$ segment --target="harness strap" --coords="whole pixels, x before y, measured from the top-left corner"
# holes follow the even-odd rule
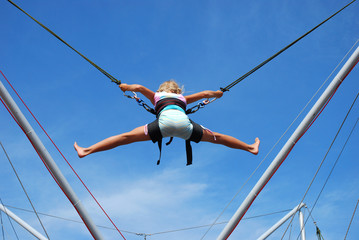
[[[158,146],[160,153],[159,158],[157,162],[157,165],[161,164],[160,163],[162,147],[162,139],[163,137],[160,130],[158,122],[158,117],[156,120],[147,125],[148,133],[153,143],[154,143],[158,142]]]
[[[192,152],[191,141],[198,143],[201,141],[203,134],[203,129],[201,126],[190,119],[191,124],[192,122],[193,128],[192,133],[190,138],[187,140],[186,141],[186,148],[187,162],[187,166],[192,164],[193,157]]]
[[[160,164],[162,149],[162,138],[158,140],[158,146],[160,154],[159,158],[157,162],[157,166],[158,165]]]
[[[169,142],[166,143],[167,147],[170,143],[171,145],[172,140],[173,142],[173,137],[170,137],[170,138]]]
[[[158,147],[160,152],[159,160],[157,161],[157,165],[161,164],[160,163],[162,151],[162,141],[163,137],[160,130],[159,125],[159,121],[158,117],[161,111],[166,107],[170,105],[175,105],[181,107],[186,113],[186,104],[182,101],[176,98],[165,98],[158,101],[155,107],[155,111],[157,115],[156,120],[151,123],[147,125],[148,132],[151,139],[153,143],[158,143]],[[192,133],[189,139],[185,141],[186,147],[187,162],[187,166],[192,164],[193,157],[192,152],[191,141],[198,143],[202,139],[203,133],[203,128],[198,124],[190,120],[193,127]],[[171,137],[169,142],[165,144],[168,145],[173,141],[173,137]]]
[[[192,163],[193,157],[191,144],[190,142],[192,141],[188,140],[187,140],[185,141],[186,149],[187,162],[186,166],[191,165]]]
[[[184,110],[185,113],[186,111],[186,104],[182,101],[180,99],[174,98],[165,98],[158,101],[155,107],[155,109],[157,116],[158,117],[161,111],[166,107],[170,105],[174,105],[178,106]]]
[[[203,134],[203,128],[198,124],[190,120],[193,126],[192,134],[191,135],[189,139],[185,141],[187,161],[187,166],[192,164],[193,158],[191,143],[191,141],[195,142],[197,143],[201,141]],[[156,120],[147,125],[148,133],[153,143],[157,142],[159,150],[159,158],[157,162],[157,165],[161,164],[160,163],[162,151],[162,141],[163,137],[160,130],[158,120],[157,118]],[[173,138],[172,136],[170,140],[166,145],[168,145],[172,142]]]

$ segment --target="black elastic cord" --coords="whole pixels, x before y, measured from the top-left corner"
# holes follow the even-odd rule
[[[227,86],[219,89],[223,92],[229,91],[230,87],[231,88],[243,80],[250,75],[269,62],[286,50],[305,37],[323,24],[332,18],[343,10],[350,5],[356,1],[357,0],[354,0],[348,4],[319,24],[303,35],[294,41],[290,44],[285,47],[269,58],[261,63],[251,70]]]
[[[118,80],[104,70],[93,62],[78,51],[75,49],[62,39],[56,34],[48,28],[34,18],[10,0],[8,0],[11,4],[17,8],[37,23],[55,37],[82,57],[107,77],[113,82],[120,86],[121,82],[120,80]]]

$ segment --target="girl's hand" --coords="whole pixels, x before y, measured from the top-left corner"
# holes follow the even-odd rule
[[[118,86],[122,89],[121,90],[125,92],[125,91],[140,92],[141,90],[141,88],[142,86],[138,84],[129,84],[131,85],[123,83]]]
[[[214,92],[215,98],[221,98],[223,96],[223,92],[220,90],[218,90]]]
[[[154,97],[155,93],[149,89],[141,85],[137,84],[127,84],[123,83],[119,85],[120,89],[124,92],[129,91],[134,92],[138,92],[142,94],[151,101],[152,104],[154,104]],[[138,99],[136,93],[134,96],[135,99]]]
[[[216,91],[209,91],[208,95],[209,97],[205,100],[203,102],[204,104],[208,104],[223,96],[223,92],[220,90]]]
[[[130,85],[123,83],[119,85],[120,88],[123,92],[128,91],[129,91],[129,87]]]

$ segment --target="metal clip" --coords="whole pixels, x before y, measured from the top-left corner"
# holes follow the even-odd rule
[[[211,98],[213,99],[208,98],[202,102],[204,103],[202,104],[206,105],[210,103],[211,103],[217,99],[218,98]]]
[[[125,91],[124,93],[124,96],[131,99],[138,99],[136,92],[133,92],[132,90],[133,96],[127,95]]]

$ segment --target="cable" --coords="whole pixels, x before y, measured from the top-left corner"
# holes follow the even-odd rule
[[[357,0],[354,0],[348,4],[313,28],[297,39],[288,45],[266,60],[261,63],[245,74],[225,87],[220,89],[224,92],[228,91],[234,86],[259,69],[289,48],[305,37],[325,23]],[[42,27],[59,40],[82,57],[102,73],[106,76],[113,82],[119,85],[122,83],[118,80],[101,68],[93,62],[78,51],[71,46],[56,34],[48,28],[34,18],[26,12],[13,2],[10,0],[8,0],[11,4],[25,14]],[[204,107],[203,103],[200,103],[193,107],[188,110],[189,113],[193,113],[200,109]]]
[[[19,238],[15,229],[12,222],[10,217],[9,216],[6,211],[6,208],[3,209],[5,210],[4,213],[6,214],[12,228],[17,239],[18,240],[19,240]],[[2,199],[0,197],[0,203],[4,206]]]
[[[77,204],[73,202],[72,202],[70,198],[66,193],[64,189],[63,189],[50,169],[41,155],[37,150],[33,143],[27,134],[25,134],[43,163],[54,180],[60,188],[71,203],[75,208],[76,211],[79,213],[77,210],[75,206]],[[4,106],[23,132],[25,133],[25,131],[21,125],[16,119],[15,117],[7,106],[5,102],[4,102],[1,97],[0,100]],[[125,239],[125,238],[117,227],[99,203],[94,197],[91,192],[89,192],[96,202],[100,207],[107,217],[116,228],[122,237]],[[93,236],[92,232],[90,230],[86,224],[86,226],[92,236]],[[87,187],[86,189],[89,191],[89,190]],[[85,187],[87,186],[85,185],[84,185]],[[81,215],[79,214],[80,216],[81,218]],[[66,159],[65,160],[68,162]]]
[[[290,227],[289,238],[288,239],[290,240],[291,239],[292,227],[293,224],[292,223]]]
[[[1,210],[0,212],[1,221],[2,229],[2,239],[5,240],[6,240],[6,238],[7,237],[8,237],[7,239],[9,239],[12,237],[9,238],[9,234],[4,227],[4,223],[2,218],[3,214]]]
[[[352,104],[347,113],[338,130],[335,136],[326,153],[318,168],[311,181],[300,202],[301,203],[303,203],[304,200],[315,179],[325,160],[336,140],[341,130],[355,103],[359,95],[359,93],[358,93]],[[281,239],[283,239],[288,229],[288,225],[287,227]],[[295,217],[292,217],[290,222],[292,222],[294,218]],[[327,103],[329,102],[331,98],[330,98]],[[331,97],[335,94],[333,92],[333,94]]]
[[[38,214],[44,216],[53,218],[65,221],[77,223],[81,224],[85,224],[82,221],[66,218],[49,214],[38,212]],[[10,208],[25,212],[32,213],[33,213],[33,211],[26,209],[12,206],[8,205],[4,205],[8,208]],[[97,227],[105,229],[117,231],[117,229],[113,227],[111,227],[100,225],[96,225]],[[125,230],[121,230],[121,232],[123,232],[131,234],[137,235],[138,233]]]
[[[60,154],[65,161],[88,192],[102,211],[106,216],[112,224],[118,231],[121,236],[125,239],[125,238],[105,210],[92,193],[72,166],[66,158],[52,139],[40,123],[32,112],[28,107],[16,90],[2,72],[1,70],[0,72],[4,78],[8,83],[18,97],[32,116],[43,131]],[[51,171],[48,167],[45,162],[41,157],[40,155],[39,155],[44,164],[52,176],[59,186],[63,191],[65,193],[56,179],[53,175]],[[20,127],[23,130],[19,123],[18,123],[13,115],[9,110],[6,105],[2,100],[0,97],[1,101],[14,119]],[[32,144],[31,140],[29,139],[31,143]],[[68,197],[66,194],[65,195]]]
[[[18,9],[25,14],[42,27],[55,37],[62,42],[67,46],[78,54],[93,66],[107,77],[113,82],[119,85],[122,83],[120,82],[122,81],[118,80],[104,70],[93,62],[78,51],[71,46],[56,34],[37,20],[27,13],[17,5],[13,2],[10,0],[7,1],[9,2]]]
[[[3,220],[2,216],[2,212],[0,210],[0,218],[1,222],[2,234],[3,240],[5,240],[4,229]]]
[[[344,240],[346,240],[346,238],[350,229],[351,225],[352,222],[358,206],[359,200],[358,198],[358,200],[355,207],[354,211],[349,224],[346,234],[344,238]]]
[[[324,189],[336,166],[345,148],[359,120],[359,118],[358,118],[352,129],[350,133],[337,158],[329,174],[326,179],[324,184],[315,201],[313,205],[313,206],[310,211],[308,210],[309,211],[309,215],[312,216],[311,214],[313,211],[321,195],[324,190]],[[309,218],[307,218],[306,223],[308,219]]]
[[[148,234],[145,234],[149,236],[164,234],[176,232],[183,231],[191,230],[201,228],[207,227],[211,225],[212,224],[206,224],[208,225],[203,225],[190,227],[178,229],[165,231]],[[258,218],[268,216],[285,212],[289,212],[291,210],[289,209],[285,209],[287,210],[283,210],[269,213],[253,216],[251,217],[243,218],[246,220]],[[215,224],[218,225],[229,223],[228,222],[228,221],[225,221],[221,222]]]
[[[38,220],[48,239],[50,240],[50,238],[47,231],[46,230],[35,208],[24,186],[14,166],[3,145],[1,141],[0,140],[0,144],[14,172],[25,194]]]
[[[318,240],[319,240],[323,239],[324,240],[324,238],[322,235],[320,230],[314,218],[311,213],[307,207],[306,205],[305,208],[307,211],[309,215],[307,219],[306,220],[307,223],[309,216],[312,220],[314,225],[315,225],[316,229],[316,234],[318,238]]]
[[[176,232],[189,230],[201,228],[210,226],[210,224],[205,225],[197,226],[196,226],[184,228],[165,231],[152,233],[151,234],[139,233],[123,230],[120,231],[124,232],[136,235],[147,235],[145,236],[157,235]],[[292,209],[285,209],[287,210],[282,210],[274,212],[267,213],[253,216],[244,218],[246,220],[264,217],[281,213],[289,212]],[[39,215],[41,215],[66,221],[83,224],[83,222],[75,220],[57,216],[44,213],[38,212]],[[10,208],[26,212],[33,213],[33,211],[17,207],[6,205],[7,208]],[[111,230],[115,230],[117,229],[105,226],[97,225],[98,227]],[[226,221],[218,223],[216,225],[225,224],[229,221]]]
[[[219,215],[214,221],[212,226],[208,229],[202,237],[201,240],[203,240],[206,235],[211,229],[222,215],[226,209],[227,209],[242,190],[253,176],[255,173],[267,158],[274,149],[276,147],[292,126],[297,120],[319,92],[324,86],[329,79],[334,73],[357,44],[359,42],[359,38],[355,43],[336,66],[323,83],[318,89],[307,103],[292,122],[273,146],[266,155],[249,177],[248,177],[244,183],[229,202]]]
[[[255,67],[251,70],[236,80],[231,83],[227,86],[221,89],[223,92],[227,91],[234,86],[259,69],[279,55],[286,50],[305,37],[323,24],[332,18],[350,5],[356,1],[357,0],[354,0],[348,4],[335,13],[319,24],[303,35],[285,47],[269,58]]]

